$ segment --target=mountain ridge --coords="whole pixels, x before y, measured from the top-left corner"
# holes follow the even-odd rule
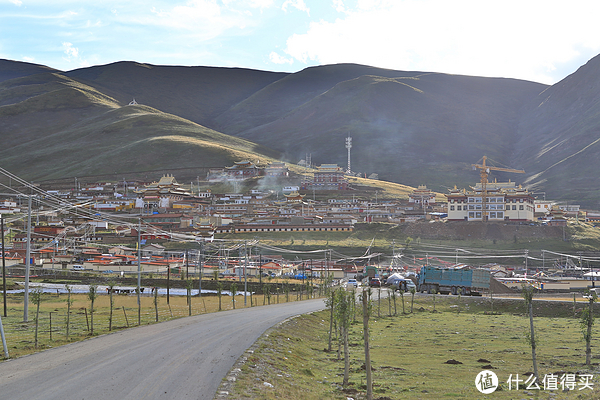
[[[340,64],[311,67],[295,73],[281,73],[235,68],[159,66],[133,62],[122,62],[62,72],[39,65],[0,60],[0,134],[7,145],[0,152],[6,168],[35,177],[35,167],[20,167],[12,150],[43,157],[43,153],[75,163],[78,156],[68,154],[68,143],[84,146],[88,143],[100,151],[114,156],[96,159],[96,167],[81,160],[85,171],[114,170],[125,156],[112,142],[149,154],[157,169],[175,168],[179,164],[199,169],[230,165],[237,157],[267,161],[278,159],[294,164],[310,153],[314,163],[337,163],[345,167],[347,160],[345,137],[353,137],[351,153],[352,169],[363,174],[378,173],[381,179],[413,186],[424,184],[439,192],[453,186],[468,187],[480,179],[470,166],[484,155],[500,166],[526,170],[525,176],[494,172],[491,179],[516,181],[557,200],[581,200],[584,206],[600,206],[600,195],[593,190],[600,182],[593,174],[600,166],[593,156],[600,141],[600,58],[596,57],[553,86],[510,78],[489,78],[418,71],[399,71],[354,64]],[[103,113],[127,108],[134,97],[146,117],[134,121],[132,116],[114,121]],[[72,168],[57,168],[42,163],[47,176],[57,177],[74,173]],[[11,133],[16,129],[21,142],[36,140],[45,147],[34,151],[26,148]],[[120,163],[123,174],[135,170],[135,161]],[[65,142],[58,146],[43,138],[54,134]],[[141,165],[150,165],[142,156],[135,155]],[[203,155],[196,158],[188,147]]]

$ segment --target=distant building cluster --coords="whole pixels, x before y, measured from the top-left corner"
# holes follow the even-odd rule
[[[92,245],[116,243],[124,245],[137,242],[138,236],[143,242],[159,245],[180,235],[200,241],[213,240],[218,233],[353,231],[355,224],[377,222],[398,223],[437,220],[444,221],[533,222],[551,225],[566,225],[568,217],[580,218],[593,223],[600,223],[600,212],[588,210],[582,214],[578,205],[562,204],[547,200],[536,199],[532,193],[513,182],[489,182],[483,191],[481,182],[467,189],[450,188],[445,197],[434,192],[425,185],[420,185],[405,199],[356,198],[343,169],[336,164],[321,164],[310,175],[298,179],[299,185],[289,185],[290,172],[284,163],[274,162],[261,169],[250,161],[241,161],[221,169],[211,169],[205,182],[205,187],[216,181],[238,181],[257,177],[268,178],[288,184],[276,191],[253,189],[243,193],[226,192],[218,193],[205,189],[184,188],[172,174],[165,174],[156,182],[127,181],[86,184],[76,180],[76,189],[62,190],[52,189],[47,191],[48,195],[78,200],[81,207],[97,213],[95,218],[69,211],[46,211],[37,215],[31,238],[35,257],[43,258],[60,247],[81,247],[81,243]],[[141,233],[130,224],[116,224],[104,217],[105,213],[138,215],[145,228]],[[26,247],[26,229],[13,226],[16,232],[12,237],[12,256],[23,258]],[[28,204],[21,199],[5,198],[0,203],[0,213],[22,213],[28,211]],[[316,200],[316,191],[320,200]]]

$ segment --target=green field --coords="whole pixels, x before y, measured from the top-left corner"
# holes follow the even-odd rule
[[[538,343],[538,364],[540,379],[545,375],[578,374],[575,391],[554,390],[530,390],[509,388],[507,381],[511,374],[525,380],[532,370],[531,349],[526,340],[529,323],[522,300],[494,300],[494,308],[498,314],[491,314],[491,304],[488,298],[462,298],[459,311],[459,301],[457,296],[437,296],[434,313],[433,296],[428,295],[415,297],[414,312],[410,314],[410,295],[407,295],[404,316],[398,297],[395,317],[393,305],[382,299],[381,308],[374,304],[370,327],[374,399],[519,399],[524,398],[599,399],[600,370],[598,363],[600,344],[600,332],[595,327],[592,345],[592,369],[585,368],[585,346],[578,318],[573,318],[573,302],[553,303],[534,301],[536,317],[534,321]],[[344,362],[338,359],[336,344],[331,352],[327,352],[329,313],[324,311],[295,318],[273,329],[260,339],[246,356],[247,361],[238,365],[241,369],[234,386],[228,387],[230,399],[366,399],[366,374],[364,368],[364,346],[362,340],[362,317],[357,314],[357,322],[352,325],[350,339],[351,374],[349,386],[341,387]],[[475,387],[475,377],[483,370],[491,370],[498,376],[501,388],[488,395],[481,394]],[[592,373],[594,390],[580,390],[579,375]],[[578,314],[585,303],[579,302],[576,309]]]

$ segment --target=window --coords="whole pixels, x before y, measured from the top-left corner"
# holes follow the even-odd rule
[[[474,218],[474,212],[469,212],[469,218]]]
[[[474,198],[470,197],[469,196],[468,201],[469,203],[473,203],[475,201]]]
[[[502,211],[498,211],[497,213],[497,217],[498,219],[502,219],[504,216],[503,217],[503,213]]]
[[[490,217],[491,219],[495,219],[496,217],[496,212],[490,212]]]
[[[524,210],[524,206],[523,205],[519,205],[519,210]]]
[[[451,205],[450,207],[450,211],[454,211],[455,209],[454,205]]]
[[[462,208],[459,204],[457,207],[457,211],[461,211]]]
[[[475,215],[476,218],[481,218],[481,212],[476,212]]]
[[[507,204],[506,206],[506,210],[510,210],[510,205]]]
[[[512,205],[512,210],[516,210],[516,205]]]

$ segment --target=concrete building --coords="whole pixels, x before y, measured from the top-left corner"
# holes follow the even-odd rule
[[[487,191],[485,212],[487,221],[534,221],[534,198],[528,191],[520,186],[518,188],[514,182],[494,182],[487,184]],[[483,200],[481,184],[478,184],[470,190],[454,188],[450,190],[447,196],[448,202],[448,221],[480,221],[484,220]]]

